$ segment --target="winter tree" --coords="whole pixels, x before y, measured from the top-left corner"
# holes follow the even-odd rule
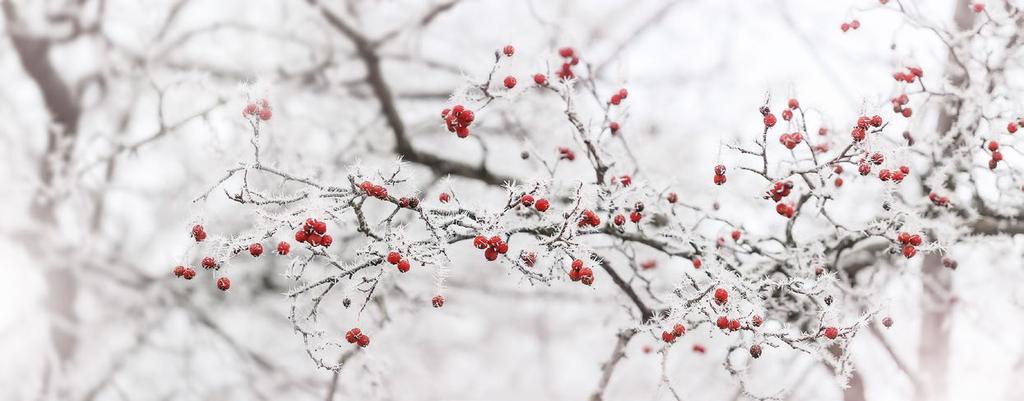
[[[2,72],[6,77],[1,128],[13,188],[1,230],[13,246],[5,282],[0,347],[15,361],[0,372],[4,395],[12,399],[623,399],[1016,399],[1022,395],[1013,381],[1024,371],[1024,351],[1012,337],[1020,311],[1021,210],[1024,203],[1017,130],[1024,129],[1021,58],[1024,13],[1014,1],[644,2],[345,1],[231,2],[21,1],[3,0]]]

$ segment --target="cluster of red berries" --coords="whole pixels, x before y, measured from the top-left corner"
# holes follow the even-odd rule
[[[802,133],[798,132],[787,134],[782,134],[779,138],[780,143],[787,148],[791,150],[795,148],[802,140]]]
[[[644,209],[644,206],[642,202],[637,202],[634,206],[633,210],[630,214],[630,221],[634,223],[639,223],[642,218],[642,213]],[[625,222],[625,217],[620,214],[615,216],[614,223],[617,225],[622,226]],[[597,221],[599,225],[599,218]]]
[[[575,54],[574,49],[570,47],[564,47],[558,50],[559,56],[565,59],[560,69],[557,73],[558,77],[563,80],[567,80],[575,78],[575,74],[571,68],[579,63],[579,59]]]
[[[776,206],[776,211],[778,214],[787,218],[792,218],[795,214],[795,208],[792,204],[786,203],[778,203]]]
[[[360,188],[368,195],[385,201],[388,197],[388,193],[387,189],[383,186],[374,184],[369,181],[364,181],[360,184]]]
[[[295,233],[295,240],[301,243],[305,242],[312,246],[318,246],[329,247],[333,242],[333,238],[329,235],[326,234],[327,228],[326,223],[322,221],[310,218],[305,221],[305,222],[302,228]],[[279,247],[279,253],[281,248]]]
[[[831,340],[833,340],[838,337],[839,333],[839,331],[836,327],[832,327],[830,326],[823,329],[824,336]]]
[[[730,319],[725,316],[720,316],[716,322],[717,327],[723,330],[735,331],[739,330],[742,326],[741,322],[736,319]]]
[[[851,136],[855,142],[862,142],[866,137],[867,130],[871,127],[881,127],[884,122],[880,116],[876,115],[872,117],[861,116],[859,117],[855,126],[851,131]]]
[[[723,329],[727,329],[730,331],[734,331],[739,329],[744,325],[737,319],[730,319],[725,316],[719,316],[718,320],[714,322],[719,328]],[[760,315],[755,315],[751,319],[751,323],[756,327],[760,327],[764,320]]]
[[[354,328],[345,333],[345,338],[347,342],[352,343],[364,348],[370,344],[370,338],[366,334],[362,333],[359,328]]]
[[[386,258],[387,262],[391,264],[396,266],[400,272],[404,273],[409,271],[411,267],[410,262],[402,257],[400,253],[395,251],[390,251]]]
[[[721,164],[717,164],[714,169],[715,174],[714,177],[714,182],[716,185],[720,185],[724,184],[727,180],[725,173],[726,173],[726,167]]]
[[[489,239],[482,235],[478,235],[474,239],[473,243],[475,247],[484,251],[485,260],[492,261],[496,260],[499,254],[506,254],[509,249],[508,244],[498,236],[493,236]]]
[[[419,206],[419,199],[412,197],[400,197],[398,201],[400,207],[404,208],[415,209]]]
[[[560,159],[564,159],[570,161],[574,161],[576,156],[575,155],[575,154],[572,150],[567,147],[558,147],[558,151],[560,155]]]
[[[881,169],[879,172],[879,179],[884,182],[885,181],[891,180],[896,183],[900,183],[910,172],[909,167],[905,166],[900,166],[897,170]]]
[[[914,83],[917,78],[923,78],[923,70],[919,67],[906,67],[907,71],[899,71],[893,74],[893,77],[897,82]]]
[[[192,268],[178,265],[174,268],[173,272],[176,277],[181,277],[187,280],[190,280],[195,277],[196,271]]]
[[[671,331],[663,331],[662,336],[663,341],[667,343],[672,343],[678,338],[685,334],[685,327],[681,324],[676,323],[673,327]]]
[[[918,234],[912,234],[905,232],[900,232],[897,237],[897,239],[903,247],[902,250],[902,254],[909,259],[916,255],[917,251],[916,247],[921,245],[923,241],[921,236]]]
[[[948,256],[944,256],[941,260],[943,266],[952,270],[956,270],[958,266],[958,262],[954,259]]]
[[[545,198],[543,198],[536,200],[532,195],[528,194],[523,194],[520,198],[519,203],[528,208],[532,206],[536,208],[537,211],[541,212],[545,212],[550,206],[550,201]]]
[[[998,165],[999,162],[1003,160],[1003,156],[999,150],[1000,144],[996,141],[991,141],[987,143],[987,148],[991,153],[991,158],[988,164],[989,168],[994,170]]]
[[[773,201],[777,202],[781,201],[784,197],[789,196],[791,191],[794,186],[793,182],[789,180],[783,181],[777,181],[773,183],[772,187],[765,196],[765,199],[771,198]]]
[[[584,265],[583,260],[577,259],[572,262],[569,272],[569,278],[573,281],[579,281],[588,286],[594,282],[594,278],[592,270]]]
[[[601,220],[599,216],[594,212],[592,210],[586,209],[581,214],[580,220],[578,222],[579,227],[589,226],[596,227],[601,224]]]
[[[474,112],[461,105],[456,105],[450,109],[447,108],[443,109],[441,115],[445,122],[447,129],[451,132],[456,133],[459,138],[464,138],[468,137],[470,133],[469,128],[475,118]]]
[[[200,242],[206,239],[207,235],[202,225],[197,224],[193,226],[191,231],[191,235],[195,240],[196,242]]]
[[[840,27],[841,29],[844,33],[851,29],[857,30],[860,26],[860,24],[859,20],[855,19],[851,20],[853,21],[847,22],[843,22]]]
[[[766,106],[762,106],[759,110],[763,117],[763,122],[765,127],[769,128],[774,126],[777,122],[776,116],[770,112],[770,109]]]
[[[254,103],[248,103],[244,108],[242,114],[245,118],[257,117],[261,120],[266,121],[272,118],[272,111],[268,101],[266,99],[262,99]]]
[[[612,95],[609,101],[610,105],[620,105],[621,101],[626,99],[628,95],[628,91],[624,88],[620,88],[616,93]]]
[[[928,197],[931,202],[937,206],[943,207],[948,205],[949,198],[945,196],[941,196],[934,192],[930,192]]]

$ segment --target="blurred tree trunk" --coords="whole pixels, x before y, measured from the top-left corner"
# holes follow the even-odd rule
[[[921,273],[922,294],[920,299],[921,317],[918,351],[918,364],[921,378],[920,385],[915,390],[915,400],[941,400],[948,399],[948,377],[952,304],[948,301],[949,295],[952,291],[952,273],[942,265],[941,256],[935,253],[928,253],[924,258]],[[942,109],[938,117],[936,131],[937,135],[947,135],[956,120],[960,116],[950,110],[958,110],[961,102],[958,98],[954,97],[947,106]],[[955,0],[954,21],[957,30],[962,31],[969,30],[973,26],[975,17],[968,0]],[[965,72],[961,70],[951,52],[947,68],[951,85],[959,87],[965,85]]]
[[[50,326],[50,340],[60,366],[47,366],[44,384],[44,391],[52,377],[58,373],[58,369],[73,358],[78,342],[74,331],[77,320],[75,309],[78,291],[78,281],[73,271],[65,264],[56,261],[52,246],[62,245],[39,241],[36,232],[60,233],[58,216],[59,200],[51,191],[53,183],[65,167],[71,158],[74,138],[78,130],[80,107],[72,91],[56,70],[50,59],[51,40],[43,36],[35,36],[24,31],[17,10],[10,0],[2,3],[9,38],[25,72],[38,88],[43,102],[51,117],[50,126],[44,128],[47,139],[44,152],[39,155],[37,169],[40,186],[31,203],[29,213],[34,223],[39,224],[34,232],[23,236],[24,242],[31,254],[39,256],[44,262],[44,274],[47,286],[46,304]]]

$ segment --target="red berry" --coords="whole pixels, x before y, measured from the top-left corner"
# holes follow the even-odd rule
[[[752,318],[752,322],[753,326],[758,327],[760,327],[763,323],[763,318],[759,315],[754,315]]]
[[[1015,133],[1017,130],[1018,129],[1018,125],[1015,123],[1012,122],[1007,125],[1007,131],[1011,134]]]
[[[203,267],[207,269],[211,269],[217,266],[217,262],[215,261],[213,257],[208,256],[203,258],[201,263]]]
[[[403,273],[407,272],[409,271],[411,267],[409,261],[406,260],[402,260],[398,262],[397,266],[399,271]]]
[[[532,206],[534,202],[534,197],[528,194],[523,194],[520,199],[520,203],[525,206],[528,207]]]
[[[266,121],[272,118],[272,112],[270,108],[262,108],[259,112],[259,118],[264,121]]]
[[[664,331],[663,332],[661,336],[663,341],[667,343],[671,343],[675,341],[675,337],[672,332]]]
[[[243,110],[243,116],[249,116],[254,115],[258,113],[258,106],[254,103],[248,103]]]
[[[890,317],[887,316],[883,318],[882,321],[883,326],[887,328],[891,327],[893,323],[893,319]]]
[[[370,338],[366,335],[360,335],[357,340],[358,347],[359,346],[363,348],[364,348],[368,346],[370,342]]]
[[[783,110],[781,115],[782,115],[783,120],[787,121],[791,120],[793,116],[793,112],[791,110],[787,109]]]
[[[982,3],[974,3],[972,6],[972,10],[976,13],[980,13],[984,11],[986,6]]]
[[[788,107],[791,109],[795,109],[799,108],[799,103],[797,99],[793,98],[792,98],[788,100]]]
[[[756,359],[760,357],[762,353],[762,349],[760,345],[755,344],[750,347],[750,353],[752,357]]]
[[[180,266],[176,266],[173,270],[174,275],[177,277],[181,277],[183,276],[185,271],[185,267],[178,265]]]
[[[715,290],[714,297],[716,302],[720,305],[722,305],[726,303],[728,299],[728,293],[725,289],[721,288],[719,288]]]
[[[506,45],[503,49],[503,54],[504,52],[505,56],[509,57],[513,56],[515,50],[513,46],[511,45]]]
[[[763,122],[766,127],[773,127],[776,123],[777,121],[775,115],[771,113],[767,113],[769,114],[765,114],[763,118]]]
[[[845,22],[841,24],[841,29],[843,32],[847,32],[850,28],[850,25],[847,23]]]
[[[320,245],[324,247],[330,247],[330,246],[333,242],[333,237],[330,235],[323,235],[320,240]]]
[[[570,47],[564,47],[558,50],[559,54],[559,55],[564,58],[569,58],[574,57],[574,51],[575,50]]]
[[[196,224],[192,229],[192,237],[198,242],[204,241],[207,236],[204,229],[202,225]]]
[[[625,222],[625,218],[623,215],[619,214],[614,217],[613,221],[615,225],[622,226]]]
[[[354,343],[357,342],[358,338],[361,334],[361,330],[357,328],[353,328],[346,332],[345,337],[346,341],[350,343]]]
[[[727,329],[729,326],[730,322],[728,318],[724,316],[720,316],[717,320],[716,325],[721,329]]]
[[[231,284],[229,278],[227,277],[220,277],[216,282],[217,288],[221,290],[221,291],[225,291],[229,289]]]
[[[481,235],[477,235],[474,239],[473,243],[476,248],[480,249],[484,249],[488,247],[488,245],[487,238]]]
[[[824,330],[824,336],[830,339],[834,339],[838,336],[839,332],[837,328],[833,327],[826,327]]]
[[[621,103],[622,97],[617,94],[616,94],[611,97],[610,102],[613,105],[618,105]]]
[[[432,303],[433,307],[438,308],[442,307],[444,305],[445,299],[442,295],[435,295],[432,299]]]
[[[450,196],[448,193],[444,192],[439,195],[439,201],[443,203],[446,203],[450,201]]]
[[[850,22],[850,26],[851,28],[856,30],[857,29],[860,27],[860,21],[855,19]]]
[[[736,331],[740,329],[741,327],[741,323],[737,320],[734,319],[729,322],[729,330],[732,331]]]
[[[484,256],[485,254],[485,259],[489,261],[492,261],[496,260],[499,254],[497,250],[493,248],[487,248],[485,251]]]
[[[387,262],[393,265],[397,265],[402,259],[401,260],[401,255],[397,252],[392,251],[388,253],[387,258],[386,257]]]
[[[699,344],[694,344],[696,345],[693,345],[692,349],[695,353],[699,353],[701,354],[705,353],[706,350],[705,347]]]
[[[514,88],[517,82],[516,78],[512,76],[507,76],[504,80],[503,82],[505,87],[509,89],[510,89]]]
[[[675,324],[673,328],[672,334],[677,337],[683,336],[685,333],[685,327],[681,324]]]
[[[835,186],[838,187],[842,187],[842,186],[844,182],[842,178],[836,178],[834,181]]]
[[[666,199],[670,204],[675,204],[678,200],[678,196],[675,192],[671,192],[667,194]]]
[[[905,257],[909,259],[916,255],[916,251],[917,252],[915,247],[911,245],[908,245],[903,247],[902,252]]]
[[[182,277],[187,280],[191,280],[196,274],[195,270],[191,268],[185,268],[183,272],[183,273]]]
[[[550,204],[548,200],[543,198],[538,200],[537,201],[535,205],[536,210],[541,211],[539,212],[544,212],[548,209]]]
[[[538,73],[533,76],[533,79],[536,85],[545,85],[547,80],[545,75]]]
[[[617,122],[612,122],[609,124],[609,128],[612,134],[617,134],[620,128],[620,124]]]
[[[692,263],[695,269],[700,269],[702,265],[702,262],[700,258],[693,258],[692,261]]]
[[[911,117],[912,113],[912,109],[910,108],[904,108],[901,113],[902,113],[903,116],[907,118]]]
[[[263,252],[263,250],[264,250],[262,245],[258,243],[254,243],[249,246],[249,251],[252,256],[256,257],[260,256]]]
[[[741,237],[741,232],[738,230],[733,230],[731,234],[731,236],[734,241],[738,241]]]
[[[277,246],[277,252],[281,255],[286,255],[289,253],[290,249],[290,244],[284,241],[280,241],[278,245]]]
[[[635,212],[630,213],[630,218],[631,222],[636,223],[637,223],[641,220],[642,216],[640,212]]]
[[[999,143],[995,141],[990,141],[987,147],[989,151],[993,151],[993,152],[999,149]]]

